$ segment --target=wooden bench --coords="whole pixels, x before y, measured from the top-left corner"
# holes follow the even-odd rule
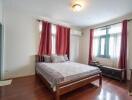
[[[120,69],[107,66],[99,66],[99,67],[101,70],[103,75],[108,77],[116,79],[122,81],[124,80],[124,72],[125,70],[124,69]]]
[[[115,79],[122,81],[124,80],[124,76],[125,70],[124,69],[114,68],[109,66],[105,66],[101,65],[98,61],[94,61],[89,65],[95,66],[99,68],[100,68],[101,72],[102,70],[102,75]]]

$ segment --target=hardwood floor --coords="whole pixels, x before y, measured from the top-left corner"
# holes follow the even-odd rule
[[[119,81],[111,80],[113,79],[103,78],[103,82],[102,87],[96,87],[98,86],[98,82],[94,82],[93,84],[90,84],[82,88],[76,90],[70,93],[66,94],[61,97],[61,100],[132,100],[132,97],[127,95],[129,94],[128,93],[126,84],[120,83]],[[3,87],[0,87],[0,100],[53,100],[53,96],[52,95],[49,91],[39,79],[34,76],[27,76],[29,77],[22,78],[18,78],[14,79],[12,85]]]

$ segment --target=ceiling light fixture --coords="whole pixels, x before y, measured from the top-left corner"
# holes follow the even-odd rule
[[[74,3],[72,6],[73,11],[77,12],[81,10],[82,9],[82,5],[78,3]]]

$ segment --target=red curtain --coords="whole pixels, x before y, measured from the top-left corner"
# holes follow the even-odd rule
[[[93,31],[95,30],[91,29],[90,30],[90,37],[89,50],[89,58],[88,63],[89,65],[92,61],[92,54],[93,42]]]
[[[126,80],[127,76],[126,70],[127,68],[127,20],[124,20],[122,23],[122,28],[121,41],[121,46],[120,53],[119,64],[118,65],[120,69],[125,69],[124,79],[125,78]]]
[[[52,39],[51,34],[52,36],[51,31],[51,23],[50,23],[46,21],[42,21],[42,29],[40,42],[38,54],[41,55],[51,55],[52,44],[52,40],[51,37]]]
[[[58,55],[62,55],[67,54],[68,58],[70,54],[70,28],[65,27],[58,25],[57,24],[57,29],[56,42],[56,52]]]

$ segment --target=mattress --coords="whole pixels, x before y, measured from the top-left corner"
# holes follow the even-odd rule
[[[37,63],[36,70],[36,72],[40,74],[48,81],[51,86],[51,89],[52,87],[54,92],[56,89],[56,85],[61,83],[64,82],[70,81],[73,80],[80,78],[82,78],[86,76],[89,76],[97,74],[101,72],[99,68],[88,65],[78,63],[67,61],[69,62],[53,63],[48,63],[40,62],[42,63]]]

